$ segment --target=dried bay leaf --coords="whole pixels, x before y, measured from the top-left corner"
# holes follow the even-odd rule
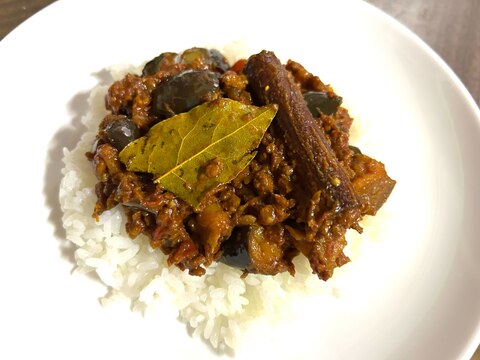
[[[218,100],[202,104],[185,113],[176,115],[153,126],[145,136],[134,141],[121,151],[120,159],[126,166],[128,170],[152,173],[155,177],[155,182],[161,183],[164,188],[180,197],[194,207],[198,206],[204,194],[218,185],[232,180],[244,169],[255,156],[253,150],[257,148],[265,132],[276,114],[277,108],[275,104],[262,107],[244,104],[230,99],[223,98]]]

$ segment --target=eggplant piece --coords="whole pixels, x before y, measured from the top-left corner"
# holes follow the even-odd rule
[[[210,70],[222,74],[231,68],[226,58],[218,50],[194,47],[186,50],[179,54],[172,52],[165,52],[152,59],[146,63],[142,71],[142,76],[148,76],[153,75],[161,70],[165,70],[176,64],[180,64],[185,66],[189,69],[201,69]]]
[[[98,146],[104,143],[109,143],[115,147],[120,152],[126,145],[140,137],[140,130],[137,126],[131,119],[124,115],[118,115],[110,114],[105,116],[99,126],[99,136],[93,146],[92,152],[95,153]]]
[[[285,234],[285,228],[279,225],[265,226],[256,224],[239,229],[235,229],[229,239],[222,243],[222,255],[219,261],[236,268],[252,273],[272,275],[286,271],[294,274],[294,267],[291,260],[298,254],[284,248],[285,241],[288,234]]]
[[[146,63],[142,71],[142,76],[149,76],[153,75],[159,71],[172,65],[176,63],[177,54],[172,52],[166,52],[159,55]]]
[[[218,50],[214,49],[198,48],[195,47],[190,49],[186,50],[178,56],[178,62],[195,68],[200,68],[207,69],[221,73],[223,73],[229,69],[230,67],[226,59]]]
[[[175,76],[169,80],[158,85],[152,93],[152,112],[157,115],[166,118],[185,112],[202,103],[207,99],[208,95],[219,91],[219,78],[218,74],[208,70],[187,70]]]
[[[222,242],[221,247],[222,254],[218,261],[223,263],[229,266],[243,270],[249,270],[251,267],[251,260],[249,255],[247,246],[248,229],[247,227],[237,227],[233,229],[232,233],[228,239]]]
[[[321,113],[328,115],[332,115],[336,113],[339,107],[342,103],[342,98],[338,96],[334,95],[330,95],[326,92],[309,91],[304,93],[303,92],[303,96],[308,108],[314,117],[319,117]]]
[[[243,247],[238,249],[236,253],[223,253],[219,260],[221,262],[231,267],[240,269],[245,271],[250,266],[251,262],[250,257],[246,248]]]
[[[363,213],[374,216],[376,213],[388,198],[397,182],[389,177],[385,169],[384,164],[363,154],[355,154],[352,163],[352,169],[355,171],[356,175],[353,181],[354,188],[361,198],[364,205]]]
[[[285,241],[284,228],[279,225],[267,226],[255,225],[251,225],[248,230],[248,251],[252,264],[252,268],[251,272],[256,272],[267,275],[274,275],[289,270],[290,266],[289,262],[284,257],[283,245]]]
[[[249,87],[254,97],[261,105],[274,103],[278,105],[279,109],[273,123],[279,128],[285,142],[291,158],[297,160],[299,168],[297,173],[301,174],[303,182],[311,197],[318,191],[325,192],[335,204],[336,210],[359,208],[360,201],[346,171],[338,161],[323,130],[313,117],[305,102],[301,92],[289,73],[281,63],[274,53],[265,50],[260,53],[250,57],[245,66],[244,71],[249,81]]]
[[[362,151],[360,150],[361,149],[355,146],[349,145],[350,150],[355,154],[362,154]]]
[[[118,116],[118,120],[110,122],[106,125],[104,130],[107,137],[109,141],[119,152],[131,142],[135,140],[140,137],[140,131],[139,129],[132,120],[125,116]]]
[[[209,49],[209,55],[211,59],[213,69],[216,71],[223,73],[229,70],[230,66],[227,60],[220,51],[219,51],[215,49]]]

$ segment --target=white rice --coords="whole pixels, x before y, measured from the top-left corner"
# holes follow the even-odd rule
[[[236,348],[251,320],[261,317],[273,320],[279,314],[285,314],[294,296],[325,292],[338,296],[338,292],[312,274],[307,261],[300,256],[295,259],[296,276],[292,277],[287,273],[272,277],[250,274],[244,279],[240,277],[242,272],[220,263],[209,268],[206,275],[202,277],[191,276],[175,267],[167,267],[166,258],[161,251],[150,248],[148,239],[143,235],[131,241],[125,230],[126,219],[122,208],[118,206],[102,214],[97,223],[91,216],[96,199],[94,188],[96,179],[91,165],[84,155],[91,147],[100,122],[106,113],[103,100],[108,87],[100,86],[92,90],[89,101],[89,110],[82,120],[86,130],[76,147],[71,151],[64,149],[64,176],[60,189],[60,199],[67,239],[78,246],[75,255],[77,266],[74,272],[81,273],[95,272],[107,288],[105,297],[100,302],[106,306],[126,298],[131,301],[132,309],[142,312],[156,306],[171,306],[173,311],[178,311],[180,319],[193,330],[193,336],[200,336],[209,341],[214,348],[225,347]],[[116,69],[110,71],[117,80],[133,68]]]

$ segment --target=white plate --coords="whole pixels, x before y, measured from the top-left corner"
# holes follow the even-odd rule
[[[107,66],[118,63],[139,64],[163,51],[177,51],[193,46],[241,42],[249,53],[265,48],[273,50],[284,59],[292,57],[333,85],[357,120],[368,126],[359,145],[368,153],[382,160],[398,184],[384,211],[390,213],[377,242],[360,244],[361,256],[341,269],[340,298],[320,298],[300,318],[267,329],[263,334],[249,337],[233,356],[239,359],[258,358],[262,355],[277,359],[439,359],[470,358],[480,339],[480,244],[478,240],[480,205],[478,185],[480,181],[480,114],[477,106],[453,72],[419,38],[379,11],[360,1],[273,2],[253,1],[210,3],[199,1],[170,2],[69,0],[55,3],[23,24],[0,43],[1,155],[3,205],[1,209],[2,243],[0,252],[1,296],[0,305],[1,358],[163,358],[210,358],[213,353],[207,345],[191,337],[167,308],[161,321],[146,320],[122,308],[102,308],[97,301],[105,289],[91,277],[72,276],[72,252],[65,244],[57,195],[61,173],[61,148],[72,148],[82,132],[79,120],[86,109],[86,95],[99,81],[99,73]]]

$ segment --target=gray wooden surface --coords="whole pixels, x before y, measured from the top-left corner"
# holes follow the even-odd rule
[[[366,0],[392,16],[412,30],[437,52],[455,72],[466,86],[478,104],[480,103],[480,0]],[[29,17],[52,2],[52,0],[0,0],[0,40],[14,28]],[[480,360],[480,348],[479,348],[471,360]]]
[[[391,15],[416,33],[440,55],[450,66],[463,82],[477,103],[480,104],[480,20],[480,0],[365,0]],[[50,0],[0,0],[0,40],[15,27],[30,16],[54,1]]]
[[[480,0],[366,0],[391,15],[416,33],[444,59],[464,83],[478,104],[480,103]]]

